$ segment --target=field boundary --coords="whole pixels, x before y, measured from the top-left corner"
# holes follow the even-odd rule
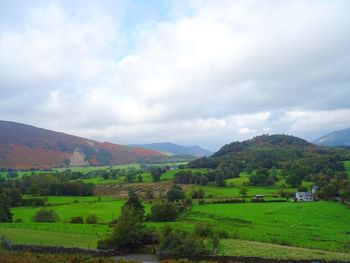
[[[319,260],[315,259],[309,260],[303,260],[281,259],[272,259],[257,257],[232,256],[217,256],[213,255],[191,256],[184,256],[172,254],[168,254],[158,253],[159,260],[180,259],[185,258],[196,262],[205,261],[209,262],[230,263],[349,263],[349,261],[329,260]]]

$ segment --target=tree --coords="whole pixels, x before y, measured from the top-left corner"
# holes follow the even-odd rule
[[[12,214],[10,209],[11,201],[9,197],[6,194],[2,193],[0,195],[0,222],[11,222],[13,221],[12,216],[13,218],[13,214]]]
[[[169,202],[164,202],[166,203],[161,203],[153,205],[151,209],[150,219],[156,221],[175,221],[179,214],[179,212],[177,208],[174,204]]]
[[[187,257],[191,256],[192,257],[202,255],[209,254],[209,251],[207,250],[203,240],[197,236],[191,233],[178,229],[172,229],[171,227],[167,227],[162,230],[160,237],[159,252],[166,254],[172,254],[177,255],[183,257]]]
[[[291,174],[289,174],[286,179],[286,183],[291,186],[294,187],[299,187],[301,185],[302,179],[297,175],[293,173]]]
[[[143,245],[142,239],[146,232],[146,228],[138,211],[133,207],[127,206],[123,206],[121,214],[111,236],[105,240],[99,241],[98,246],[100,248],[114,248],[122,251],[129,252],[135,251]]]
[[[94,214],[90,214],[92,215],[87,216],[86,221],[85,219],[86,224],[97,224],[98,220],[98,217]]]
[[[156,168],[154,168],[151,170],[151,174],[154,182],[156,182],[160,181],[160,179],[161,175],[166,171],[159,167]]]
[[[144,206],[143,206],[141,201],[138,195],[133,191],[129,191],[128,195],[128,199],[125,205],[124,206],[132,207],[135,208],[136,212],[142,217],[143,217],[145,211],[144,210]]]
[[[173,202],[178,201],[185,198],[185,194],[181,187],[179,186],[174,185],[170,190],[166,193],[167,199],[169,202]]]
[[[224,186],[226,185],[225,176],[224,178],[223,174],[219,173],[217,173],[215,179],[217,187],[218,186]]]
[[[59,217],[57,213],[53,210],[41,209],[40,211],[39,209],[33,217],[32,220],[35,222],[51,222],[49,223],[57,222],[59,221]]]
[[[239,194],[243,197],[241,198],[246,198],[249,190],[246,188],[241,188],[239,192]]]
[[[70,221],[70,223],[79,224],[83,224],[84,222],[83,218],[80,216],[76,216],[78,217],[72,217]]]

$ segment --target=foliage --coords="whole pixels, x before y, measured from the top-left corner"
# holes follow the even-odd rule
[[[166,194],[167,199],[169,202],[173,202],[178,201],[182,199],[185,199],[185,194],[183,190],[180,186],[174,185]]]
[[[123,251],[131,252],[136,250],[140,248],[143,244],[143,237],[146,232],[146,228],[142,221],[140,214],[134,207],[130,206],[124,206],[122,210],[121,214],[111,236],[104,240],[99,241],[98,246],[100,248],[114,248]]]
[[[125,206],[131,207],[135,208],[136,212],[142,217],[143,217],[145,211],[144,210],[144,206],[143,206],[141,201],[138,195],[133,191],[129,191],[128,195],[128,199],[126,203],[125,202]]]
[[[174,203],[169,202],[165,202],[163,203],[158,203],[152,206],[151,211],[149,218],[154,221],[175,221],[179,214],[179,210]]]
[[[92,214],[91,214],[85,219],[85,223],[88,224],[97,224],[99,220],[97,216],[98,215]]]
[[[77,224],[83,224],[84,222],[83,218],[80,216],[75,216],[77,217],[72,217],[70,221],[70,223]]]
[[[13,218],[12,220],[13,213],[12,215],[10,208],[11,203],[11,199],[5,194],[1,193],[0,196],[0,222],[12,222]]]
[[[178,229],[173,229],[170,227],[166,227],[161,231],[160,238],[159,250],[161,253],[179,255],[183,257],[195,256],[209,254],[209,252],[206,248],[202,239],[198,238],[195,234]]]
[[[52,223],[57,222],[59,221],[59,217],[57,213],[54,210],[50,209],[51,210],[45,209],[41,209],[36,212],[37,213],[33,216],[32,220],[35,222],[47,222]]]

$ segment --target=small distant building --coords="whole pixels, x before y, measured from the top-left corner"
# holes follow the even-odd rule
[[[311,192],[296,192],[295,197],[297,201],[312,201],[314,200],[313,195],[313,193]]]
[[[264,197],[264,196],[260,194],[256,194],[256,196],[255,194],[253,198],[258,199],[263,199]]]

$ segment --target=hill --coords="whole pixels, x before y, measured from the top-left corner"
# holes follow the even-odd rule
[[[183,146],[171,143],[150,143],[152,144],[147,144],[137,145],[140,146],[140,147],[165,153],[173,155],[191,155],[197,157],[209,156],[213,153],[208,150],[204,149],[196,145],[190,146]]]
[[[106,142],[103,143],[59,132],[52,131],[24,124],[6,121],[0,121],[0,168],[15,168],[20,169],[57,167],[66,166],[95,165],[105,165],[124,164],[132,162],[146,161],[155,158],[161,158],[165,156],[164,154],[151,150],[138,147],[125,146]]]
[[[314,141],[314,143],[318,145],[329,146],[346,146],[350,147],[350,128],[349,128],[347,129],[346,129],[335,131],[321,137]]]
[[[246,141],[240,142],[235,142],[225,145],[218,151],[208,158],[202,158],[195,160],[188,165],[191,167],[198,167],[217,168],[235,170],[264,168],[271,169],[271,168],[288,169],[292,166],[299,165],[311,167],[309,171],[326,169],[330,162],[338,162],[346,152],[346,150],[319,146],[315,145],[304,140],[293,136],[275,134],[277,135],[262,135]]]

